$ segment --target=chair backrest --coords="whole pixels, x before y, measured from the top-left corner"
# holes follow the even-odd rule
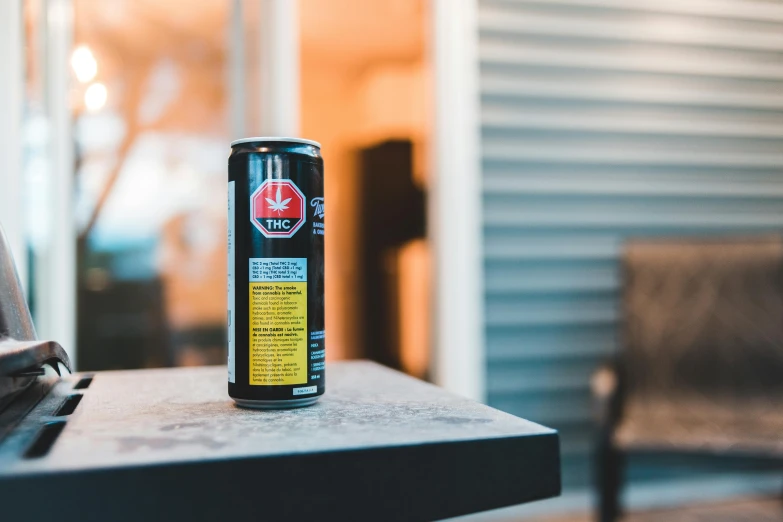
[[[693,400],[715,402],[731,407],[741,406],[743,402],[753,403],[775,401],[783,405],[783,239],[778,237],[727,239],[696,239],[632,242],[626,246],[623,261],[623,294],[624,318],[621,356],[624,385],[628,396],[665,403],[671,406],[692,404]]]

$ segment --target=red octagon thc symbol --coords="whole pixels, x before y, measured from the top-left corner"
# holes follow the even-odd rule
[[[250,218],[255,227],[267,238],[291,238],[305,222],[306,218],[305,209],[305,197],[292,180],[288,179],[266,179],[253,193],[250,198]]]

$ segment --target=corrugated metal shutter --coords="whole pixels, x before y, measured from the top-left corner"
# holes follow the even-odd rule
[[[588,380],[593,370],[615,347],[618,284],[617,255],[624,238],[634,236],[776,231],[783,229],[783,5],[775,2],[712,0],[574,0],[516,1],[480,0],[479,5],[487,357],[488,400],[492,406],[559,428],[563,435],[565,485],[587,484],[591,425]]]

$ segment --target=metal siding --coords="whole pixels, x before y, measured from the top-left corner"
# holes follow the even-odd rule
[[[484,238],[488,401],[493,406],[562,429],[565,485],[584,485],[588,482],[591,418],[588,384],[592,370],[614,350],[618,317],[618,252],[625,238],[637,236],[777,232],[783,224],[783,4],[759,1],[697,0],[557,0],[537,1],[480,0],[479,5],[479,43],[484,213]],[[632,479],[667,477],[643,464],[630,472]]]

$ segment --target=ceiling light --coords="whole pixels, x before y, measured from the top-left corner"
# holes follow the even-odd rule
[[[86,46],[82,45],[77,47],[73,52],[71,58],[71,64],[77,78],[80,82],[85,83],[94,79],[97,73],[97,62],[90,49]]]
[[[106,104],[107,98],[107,88],[101,83],[95,83],[90,85],[85,92],[84,99],[85,105],[89,111],[93,112],[101,109]]]

